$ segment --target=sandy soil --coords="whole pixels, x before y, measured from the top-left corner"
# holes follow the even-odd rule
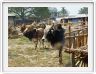
[[[62,54],[63,52],[63,63],[61,66],[59,63],[58,50],[55,50],[51,48],[50,47],[50,44],[46,43],[47,47],[49,47],[49,48],[42,48],[42,45],[41,47],[39,43],[38,46],[38,47],[35,51],[34,46],[35,46],[34,42],[29,41],[28,39],[24,37],[19,37],[21,38],[9,39],[8,38],[9,43],[8,44],[8,66],[11,67],[69,67],[71,66],[71,62],[70,57],[71,55],[68,54],[63,51]]]

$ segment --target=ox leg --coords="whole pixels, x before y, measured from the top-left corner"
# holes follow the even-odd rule
[[[44,45],[45,47],[44,43],[45,43],[44,39],[40,42],[42,42],[42,47],[45,48]]]
[[[40,38],[38,41],[40,42],[38,42],[40,46],[40,48],[43,48],[43,42]]]
[[[41,39],[40,41],[40,44],[41,48],[44,48],[44,43]]]
[[[42,41],[43,49],[44,47],[44,41]]]
[[[59,63],[62,64],[63,64],[62,61],[62,47],[59,51]]]
[[[37,49],[38,41],[37,39],[35,45],[35,51]]]

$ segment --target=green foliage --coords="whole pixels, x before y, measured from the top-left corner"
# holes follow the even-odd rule
[[[23,19],[24,17],[29,16],[33,13],[32,12],[33,8],[29,7],[9,7],[8,9],[8,13],[13,13],[18,17]]]
[[[88,14],[88,7],[84,7],[79,10],[79,14]]]
[[[41,19],[46,19],[46,18],[50,17],[50,13],[48,7],[35,7],[33,12],[35,15],[37,17]]]
[[[13,13],[19,18],[23,20],[27,17],[31,16],[32,15],[33,15],[38,18],[43,19],[50,17],[50,13],[48,7],[9,7],[8,9],[8,13]]]
[[[63,16],[68,16],[68,11],[63,7],[62,6],[61,12]]]

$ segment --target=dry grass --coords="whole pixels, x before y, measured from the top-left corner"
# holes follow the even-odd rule
[[[34,47],[34,43],[33,43],[26,38],[25,37],[21,37],[21,38],[14,39],[10,39],[8,40],[9,42],[8,47],[9,45],[8,50],[8,60],[9,58],[8,62],[8,66],[11,67],[66,67],[71,66],[71,65],[70,61],[71,62],[69,54],[68,54],[63,51],[63,64],[61,65],[59,64],[58,51],[59,50],[50,49],[52,48],[47,49],[39,48],[42,46],[38,46],[38,47],[35,51]],[[46,44],[47,46],[47,43]]]

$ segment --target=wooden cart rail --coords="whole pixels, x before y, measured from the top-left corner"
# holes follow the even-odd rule
[[[84,53],[85,55],[88,54],[87,46],[83,46],[81,47],[76,49],[72,48],[68,49],[70,48],[64,47],[65,52],[70,53],[74,53],[75,52],[80,53]]]
[[[65,52],[70,54],[71,56],[72,62],[72,66],[75,67],[88,67],[88,26],[86,22],[78,22],[82,24],[72,27],[73,26],[71,25],[75,23],[71,23],[70,22],[66,25],[69,25],[69,29],[68,27],[66,34],[65,32],[65,43],[64,48]]]

